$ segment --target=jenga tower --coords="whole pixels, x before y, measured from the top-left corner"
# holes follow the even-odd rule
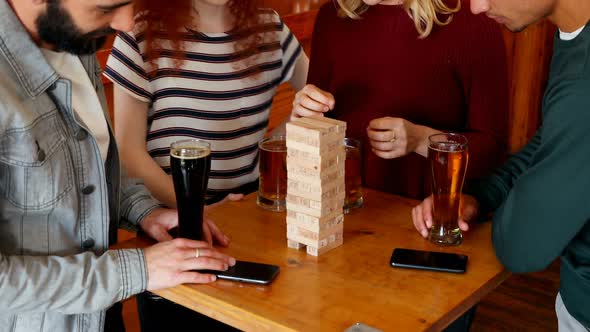
[[[287,214],[287,231],[288,247],[298,249],[305,245],[308,254],[318,256],[342,244],[343,240],[343,208],[345,193],[345,160],[346,154],[343,140],[345,136],[346,126],[345,122],[322,117],[299,118],[288,123],[286,127],[287,139],[287,173],[288,181],[286,202]]]

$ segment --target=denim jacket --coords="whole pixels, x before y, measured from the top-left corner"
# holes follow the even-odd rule
[[[147,271],[143,251],[139,249],[121,250],[107,250],[115,241],[120,219],[136,226],[149,212],[160,205],[147,192],[143,184],[125,178],[121,173],[117,149],[110,125],[110,143],[107,160],[103,163],[97,143],[84,124],[71,109],[71,82],[61,78],[45,60],[42,54],[5,0],[0,0],[0,331],[34,332],[39,331],[103,331],[105,310],[113,304],[146,289]],[[100,98],[104,111],[106,107],[99,66],[95,56],[80,56],[81,60]]]

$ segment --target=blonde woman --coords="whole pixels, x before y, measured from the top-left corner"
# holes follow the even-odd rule
[[[347,135],[362,140],[364,147],[363,184],[372,188],[418,199],[426,197],[430,191],[426,160],[428,136],[443,131],[461,132],[469,139],[470,155],[468,178],[484,175],[504,159],[507,122],[507,90],[505,52],[500,27],[486,17],[470,15],[468,2],[433,0],[338,0],[324,6],[319,13],[314,32],[308,85],[296,95],[292,116],[296,117],[323,114],[346,121],[348,125]]]

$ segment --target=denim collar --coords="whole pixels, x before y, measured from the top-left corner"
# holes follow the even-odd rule
[[[35,98],[47,90],[59,77],[55,71],[46,61],[40,49],[33,41],[31,37],[22,24],[11,7],[6,0],[0,0],[0,53],[6,60],[18,78],[22,86],[30,97]]]

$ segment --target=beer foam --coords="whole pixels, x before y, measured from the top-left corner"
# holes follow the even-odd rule
[[[206,147],[201,147],[185,146],[187,147],[179,146],[181,147],[176,147],[170,150],[170,156],[181,159],[196,159],[203,158],[207,156],[211,153],[210,149]]]

